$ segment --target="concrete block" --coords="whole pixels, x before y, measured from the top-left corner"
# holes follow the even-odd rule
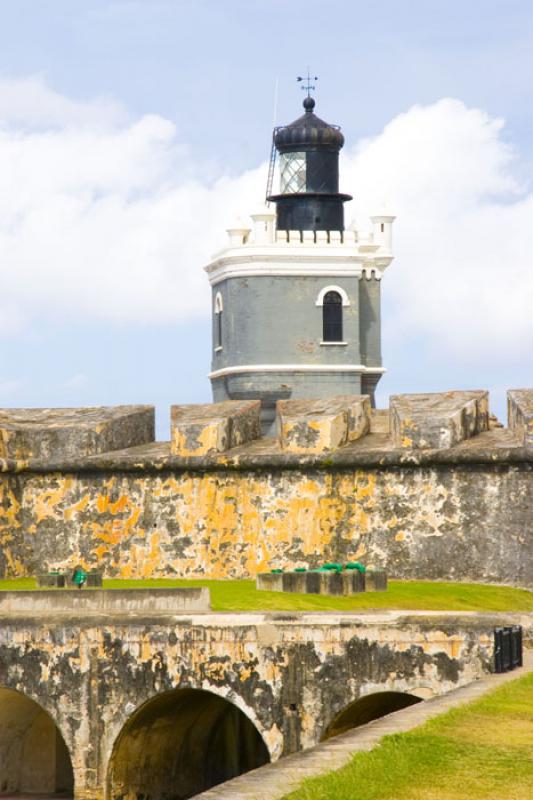
[[[489,429],[488,391],[452,391],[444,393],[399,395],[390,397],[390,420],[393,443],[395,447],[407,449],[447,449],[470,437]]]
[[[86,586],[89,587],[95,587],[99,588],[103,586],[103,573],[95,571],[87,573],[87,577]]]
[[[63,574],[55,573],[49,573],[47,574],[43,574],[37,575],[37,586],[43,588],[65,588],[65,577]]]
[[[356,569],[354,570],[347,570],[342,575],[346,575],[349,579],[347,590],[344,594],[352,594],[366,591],[366,574]]]
[[[283,591],[283,573],[258,573],[256,577],[256,589],[259,590],[278,592]]]
[[[309,573],[305,572],[286,572],[282,574],[282,591],[294,593],[307,593],[307,577]]]
[[[227,451],[261,436],[260,413],[260,400],[255,401],[226,401],[221,403],[175,406],[171,406],[171,450],[174,455],[187,456],[200,456]]]
[[[300,400],[280,400],[277,404],[277,429],[280,446],[284,451],[296,453],[320,453],[336,449],[367,434],[370,429],[370,398],[365,395],[346,395],[320,399]]]
[[[22,460],[34,459],[45,460],[62,458],[70,459],[99,454],[153,442],[155,438],[155,414],[153,406],[117,406],[73,409],[0,409],[0,458]]]
[[[512,390],[508,391],[508,426],[516,433],[523,447],[533,448],[533,389]]]
[[[341,596],[365,591],[365,575],[357,570],[344,570],[340,572],[332,570],[321,572],[316,571],[273,573],[266,573],[258,574],[256,578],[256,586],[257,590],[278,591],[306,594],[306,593]]]
[[[366,592],[371,592],[386,591],[388,587],[388,578],[386,570],[379,568],[372,569],[367,569],[365,575]]]

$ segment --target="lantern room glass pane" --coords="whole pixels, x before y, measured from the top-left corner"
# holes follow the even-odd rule
[[[280,189],[282,194],[298,193],[306,191],[306,154],[303,152],[293,152],[280,154]]]

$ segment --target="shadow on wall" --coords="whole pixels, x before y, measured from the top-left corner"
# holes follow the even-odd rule
[[[74,778],[71,760],[62,735],[50,715],[34,701],[17,691],[0,688],[0,794],[59,794],[63,797],[72,797],[74,793]]]
[[[379,718],[422,701],[420,697],[400,692],[379,692],[364,696],[353,702],[339,713],[327,727],[321,739],[323,741]]]
[[[113,750],[108,775],[108,797],[112,800],[137,800],[140,796],[147,800],[155,800],[162,797],[174,800],[184,800],[213,786],[269,762],[269,753],[261,736],[254,725],[242,711],[228,701],[207,691],[192,689],[177,689],[157,696],[146,703],[128,720],[118,737]]]

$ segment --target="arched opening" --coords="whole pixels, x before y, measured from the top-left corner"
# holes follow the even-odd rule
[[[373,720],[420,702],[421,698],[406,693],[387,691],[364,696],[353,702],[339,713],[328,726],[322,737],[322,741],[338,735],[350,729],[361,726]]]
[[[157,696],[143,705],[124,726],[115,744],[108,774],[108,796],[110,800],[161,800],[184,800],[213,786],[269,762],[269,753],[260,734],[247,716],[230,702],[210,692],[192,689],[177,689]]]
[[[50,715],[34,701],[17,691],[0,688],[0,795],[34,794],[59,795],[63,797],[72,797],[74,793],[74,777],[70,756],[60,731]]]
[[[339,292],[335,291],[328,291],[323,298],[323,342],[341,342],[343,338],[343,323],[342,298]]]
[[[218,292],[215,299],[215,306],[214,310],[215,318],[215,350],[222,350],[223,335],[222,326],[223,302],[220,292]]]

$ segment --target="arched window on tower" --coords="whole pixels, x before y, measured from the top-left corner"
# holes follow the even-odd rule
[[[323,298],[323,342],[343,342],[343,301],[339,292],[335,291],[328,291]]]
[[[215,299],[214,313],[215,317],[215,351],[222,350],[222,328],[223,306],[222,295],[218,292]]]

